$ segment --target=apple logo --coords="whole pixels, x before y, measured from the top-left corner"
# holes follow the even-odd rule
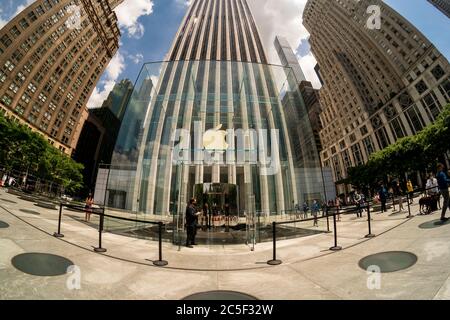
[[[227,132],[223,130],[219,130],[223,127],[221,123],[220,125],[216,127],[205,132],[203,136],[203,145],[206,150],[227,150],[228,148],[228,144],[227,144],[225,139],[227,135]]]

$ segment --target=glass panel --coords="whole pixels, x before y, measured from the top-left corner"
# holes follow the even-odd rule
[[[190,198],[196,197],[198,201],[198,211],[202,210],[206,202],[211,210],[215,204],[215,223],[219,224],[225,221],[230,237],[223,237],[226,241],[250,244],[270,239],[270,226],[273,221],[296,219],[292,214],[299,205],[326,202],[319,158],[307,110],[292,69],[278,66],[225,61],[175,61],[145,64],[141,70],[125,113],[112,161],[105,195],[109,214],[133,215],[141,220],[166,221],[167,231],[174,243],[181,244],[185,241],[184,223],[186,206]],[[200,236],[209,244],[220,243],[218,233],[206,228]],[[223,190],[213,199],[212,192],[199,192],[209,187]],[[292,236],[303,234],[298,227]],[[134,228],[141,228],[143,224],[136,224]]]

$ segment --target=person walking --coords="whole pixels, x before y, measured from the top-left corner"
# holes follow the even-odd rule
[[[335,205],[337,212],[339,212],[339,214],[337,216],[338,220],[336,221],[340,222],[341,220],[341,215],[339,211],[340,210],[341,206],[341,202],[339,197],[337,197],[335,201]]]
[[[386,204],[388,196],[388,194],[387,190],[384,185],[385,184],[381,184],[378,193],[381,204],[381,213],[387,212]]]
[[[431,201],[431,211],[433,212],[441,209],[440,204],[440,196],[438,184],[437,180],[432,173],[428,177],[426,184],[425,191],[425,196],[428,196]]]
[[[356,210],[357,218],[362,218],[362,210],[361,206],[362,196],[357,190],[354,195],[354,202],[356,206]]]
[[[88,222],[90,221],[90,217],[92,212],[92,207],[94,203],[94,200],[92,194],[90,193],[86,199],[85,202],[85,221]]]
[[[403,200],[402,195],[403,197],[403,192],[399,181],[397,181],[394,185],[393,191],[394,193],[394,197],[398,197],[399,199],[399,212],[403,212],[404,210],[403,204]],[[395,207],[394,210],[395,212]]]
[[[326,215],[327,208],[327,204],[326,201],[323,201],[321,206],[322,210],[322,217],[325,217]]]
[[[444,165],[440,163],[437,166],[437,168],[438,172],[436,177],[437,179],[439,190],[441,194],[443,197],[443,201],[441,219],[442,223],[446,221],[450,218],[446,218],[446,214],[447,208],[450,208],[450,202],[449,189],[448,191],[450,181],[444,169]]]
[[[203,217],[205,220],[205,227],[208,229],[212,228],[211,227],[211,211],[207,202],[205,202],[202,209],[203,213]]]
[[[295,204],[295,215],[296,219],[299,219],[300,209],[300,204]]]
[[[320,206],[317,200],[314,200],[312,206],[311,211],[314,218],[314,222],[313,225],[314,227],[318,227],[318,214],[320,210]]]
[[[186,226],[187,230],[186,247],[191,248],[193,248],[193,245],[196,245],[195,240],[197,225],[198,217],[201,213],[197,211],[196,207],[197,203],[196,199],[194,198],[189,201],[189,204],[186,209]]]
[[[307,202],[305,201],[303,205],[303,219],[307,219],[307,213],[309,209]]]
[[[407,190],[409,199],[409,203],[412,204],[413,202],[413,192],[414,190],[413,185],[411,180],[409,179],[407,182]]]

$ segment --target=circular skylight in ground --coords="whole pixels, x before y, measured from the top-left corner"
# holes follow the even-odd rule
[[[63,275],[67,273],[68,267],[75,264],[71,261],[63,257],[56,255],[44,253],[25,253],[15,256],[11,261],[12,265],[17,269],[25,273],[37,276],[56,276]]]
[[[416,264],[418,259],[416,255],[412,253],[408,252],[396,251],[391,252],[385,252],[372,255],[368,256],[364,258],[359,261],[359,265],[362,269],[367,270],[375,270],[379,268],[380,272],[385,273],[394,272],[406,269]]]
[[[181,300],[258,300],[258,299],[254,297],[247,294],[233,291],[209,291],[207,292],[197,293],[184,298],[184,299]]]

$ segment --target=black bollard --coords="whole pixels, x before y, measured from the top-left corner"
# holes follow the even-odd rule
[[[273,226],[272,224],[273,230],[273,259],[268,261],[267,260],[267,264],[272,265],[279,265],[283,262],[281,260],[277,260],[276,255],[276,222],[273,222]]]
[[[99,253],[103,253],[107,251],[105,248],[102,248],[102,235],[104,220],[104,207],[100,215],[99,232],[99,246],[96,248],[94,248],[94,251]]]
[[[371,229],[371,219],[370,208],[370,204],[368,201],[367,206],[368,222],[368,229],[369,233],[364,237],[368,238],[372,238],[375,237],[375,234],[372,234]]]
[[[61,238],[65,236],[62,234],[61,233],[61,226],[62,212],[62,208],[63,206],[61,202],[60,205],[59,211],[58,226],[58,231],[53,234],[53,236],[57,238]]]
[[[161,222],[160,221],[158,225],[159,227],[159,260],[155,261],[153,261],[153,263],[155,266],[162,267],[168,265],[168,262],[164,260],[162,260],[162,231],[163,223]]]
[[[342,247],[337,245],[337,226],[336,215],[339,214],[339,207],[337,207],[337,211],[336,212],[333,216],[334,232],[334,246],[329,249],[332,251],[338,251],[342,250]]]
[[[408,198],[410,197],[408,192],[407,195],[407,200],[408,210],[408,214],[407,218],[411,218],[413,217],[411,213],[410,199]]]
[[[327,233],[328,233],[332,232],[330,230],[329,215],[329,208],[327,205],[326,209],[326,213],[327,225]]]

